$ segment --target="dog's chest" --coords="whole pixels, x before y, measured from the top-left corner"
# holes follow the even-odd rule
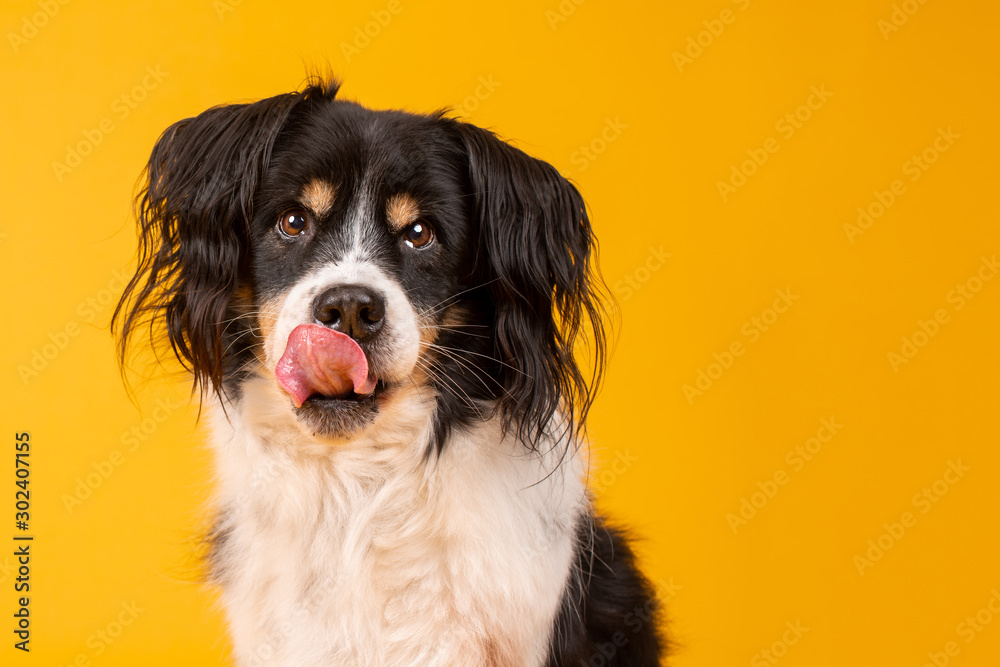
[[[438,462],[415,461],[407,451],[372,458],[343,456],[326,461],[293,459],[260,443],[239,443],[245,469],[229,471],[229,479],[251,480],[243,489],[228,481],[222,486],[226,537],[220,544],[217,559],[237,655],[241,665],[538,665],[544,662],[552,623],[568,575],[577,518],[583,498],[582,484],[572,475],[554,475],[538,483],[550,470],[543,461],[493,448],[473,435],[453,442]]]

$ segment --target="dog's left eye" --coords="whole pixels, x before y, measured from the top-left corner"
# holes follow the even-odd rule
[[[308,215],[302,208],[294,208],[286,211],[281,215],[277,225],[280,232],[287,237],[296,237],[301,235],[309,228],[309,220]]]
[[[433,231],[429,223],[423,220],[419,220],[409,225],[403,229],[403,238],[406,244],[414,248],[420,248],[426,246],[432,242],[434,237]]]

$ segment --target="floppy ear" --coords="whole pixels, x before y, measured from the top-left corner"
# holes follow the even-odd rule
[[[562,435],[547,428],[555,412],[560,409],[569,433],[581,429],[603,372],[606,350],[599,276],[592,272],[590,260],[597,247],[585,206],[579,192],[549,164],[533,158],[496,138],[491,132],[452,120],[467,155],[478,233],[478,253],[472,284],[487,288],[494,307],[493,335],[496,354],[500,360],[502,393],[497,397],[505,429],[514,428],[523,441],[535,447],[543,434]],[[574,356],[574,346],[581,336],[587,336],[593,358],[592,373],[584,374]]]
[[[153,345],[160,327],[164,328],[173,354],[194,374],[195,385],[203,396],[208,388],[222,394],[224,339],[227,309],[247,264],[248,235],[253,197],[277,136],[292,109],[306,94],[291,93],[248,104],[217,107],[170,126],[157,141],[145,171],[143,188],[136,200],[136,215],[139,228],[138,267],[115,310],[111,329],[119,334],[119,360],[125,364],[129,341],[138,329],[148,327]],[[336,94],[335,83],[325,90],[316,89],[316,94]]]

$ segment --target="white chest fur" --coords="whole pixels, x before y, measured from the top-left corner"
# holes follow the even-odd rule
[[[219,507],[224,513],[225,534],[216,558],[237,659],[241,667],[329,665],[387,666],[543,665],[552,625],[570,569],[578,520],[586,505],[580,458],[557,447],[545,454],[529,454],[524,446],[501,437],[497,423],[487,422],[468,432],[454,434],[440,457],[424,457],[430,426],[429,398],[416,389],[379,422],[395,426],[342,445],[321,444],[302,431],[270,381],[258,380],[245,383],[242,403],[228,408],[229,420],[216,411],[214,440],[219,466]]]

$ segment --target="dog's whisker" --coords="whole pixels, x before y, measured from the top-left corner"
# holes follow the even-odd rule
[[[437,329],[444,330],[466,328],[479,328],[486,329],[491,328],[487,325],[477,324],[445,324],[421,324],[417,326],[422,329]]]
[[[453,304],[452,302],[461,296],[472,291],[479,289],[499,280],[501,278],[494,278],[478,285],[471,286],[459,292],[452,294],[436,304],[430,307],[420,315],[424,317],[429,318]]]
[[[483,334],[457,330],[457,328],[464,325],[418,325],[418,330],[451,331],[462,336],[487,339],[490,337],[486,334]],[[474,327],[489,328],[482,325],[467,325],[469,328]]]
[[[421,345],[439,352],[468,370],[474,375],[478,376],[481,374],[489,378],[485,370],[477,367],[469,360],[462,359],[460,355],[468,353],[468,350],[459,350],[431,343],[421,342]],[[490,376],[493,381],[501,384]]]
[[[442,388],[449,390],[458,398],[474,411],[481,416],[479,410],[470,396],[453,379],[449,378],[445,375],[438,375],[430,366],[418,361],[418,364],[425,373]]]
[[[446,349],[461,354],[468,354],[486,359],[495,362],[516,372],[530,379],[529,375],[523,371],[495,357],[474,351],[443,346],[433,343],[426,343],[427,345],[442,349]]]
[[[466,361],[461,359],[453,353],[444,348],[439,348],[439,351],[447,357],[458,364],[463,368],[469,371],[470,375],[481,383],[484,388],[490,391],[491,387],[484,380],[490,380],[502,391],[508,395],[512,395],[502,383],[475,366]]]

